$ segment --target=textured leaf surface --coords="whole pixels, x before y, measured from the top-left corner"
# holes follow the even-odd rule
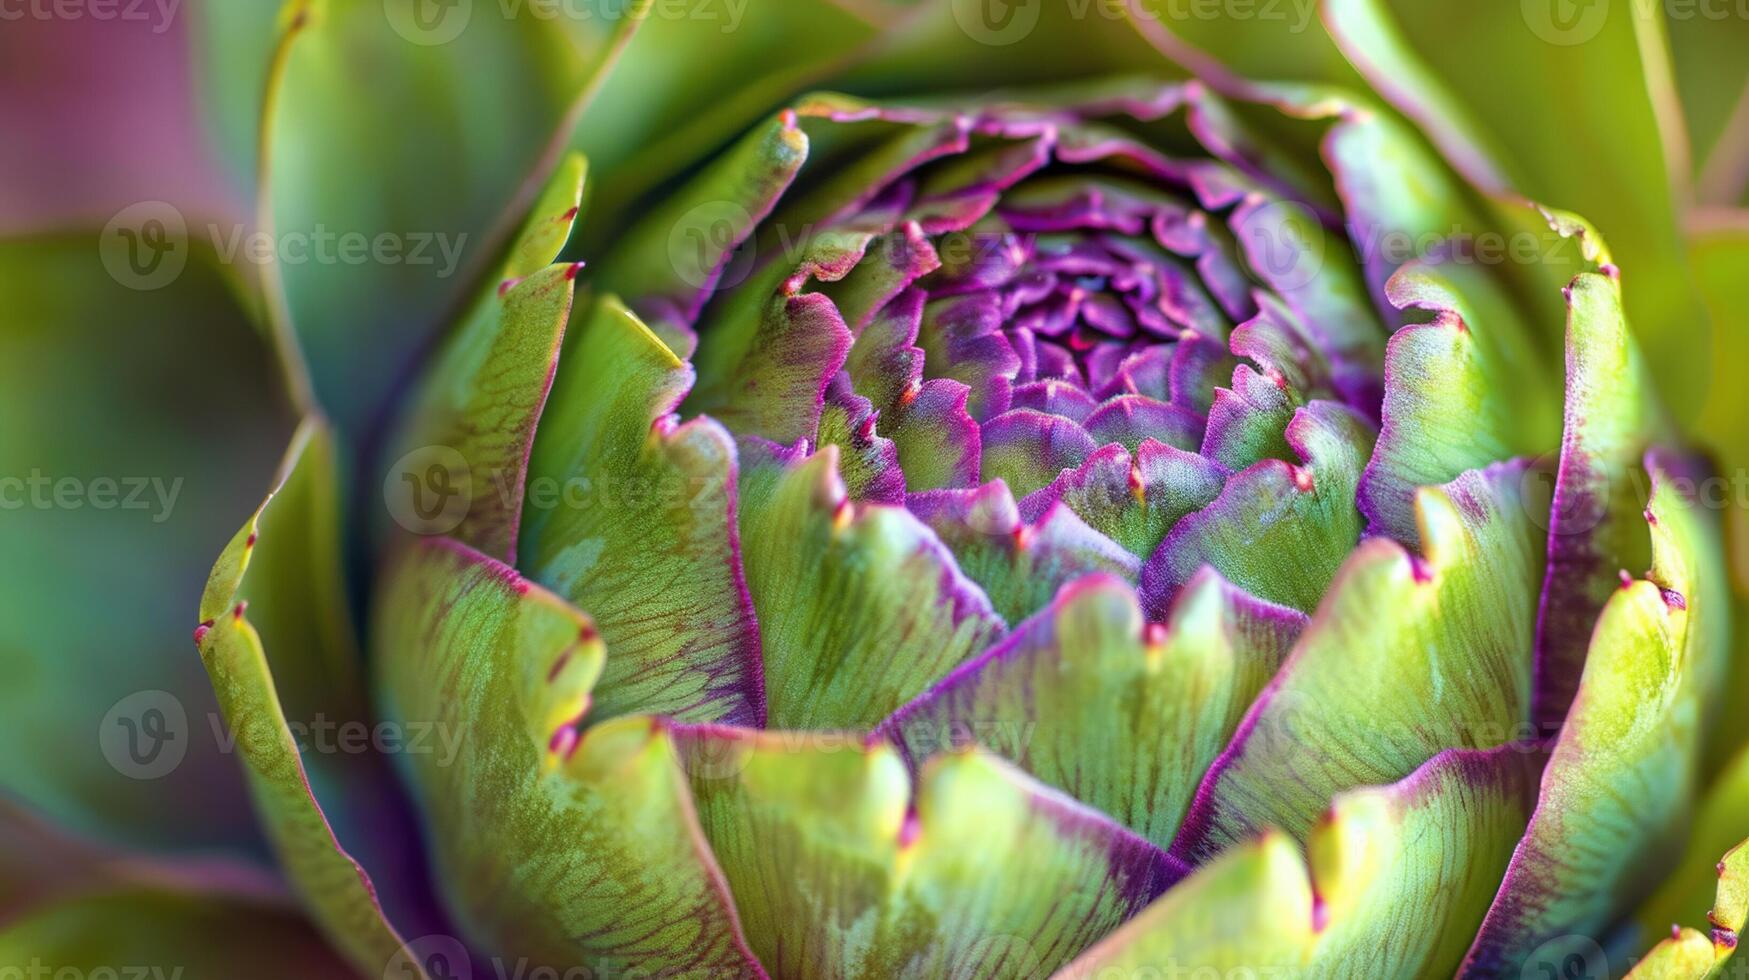
[[[366,715],[340,574],[334,461],[328,433],[319,422],[306,422],[295,436],[274,491],[220,555],[202,600],[196,643],[248,777],[257,810],[286,873],[328,935],[361,971],[379,971],[403,950],[403,940],[383,912],[369,874],[334,833],[288,720],[358,724]],[[376,757],[342,756],[312,760],[320,785],[340,797],[342,812],[364,819],[394,820],[396,812],[358,813],[372,802],[382,803],[389,774]],[[278,691],[265,641],[287,687],[289,712]],[[256,612],[250,616],[242,595],[254,599]]]
[[[568,337],[530,464],[530,490],[520,551],[531,576],[589,611],[612,652],[594,702],[596,718],[646,711],[692,721],[761,722],[765,713],[759,673],[759,642],[741,572],[736,524],[736,451],[728,434],[708,418],[677,424],[671,415],[693,379],[691,370],[615,298],[605,297],[589,305]]]
[[[569,236],[583,189],[584,165],[580,156],[568,157],[532,213],[499,278],[474,304],[425,375],[405,420],[389,481],[404,481],[394,489],[408,491],[408,507],[394,515],[401,520],[414,519],[415,529],[445,533],[503,561],[513,562],[534,431],[548,394],[564,330],[570,315],[576,267],[548,265]],[[439,453],[460,457],[462,473],[448,474],[443,489],[459,488],[465,495],[437,507],[438,520],[429,528],[421,526],[421,494],[430,491],[430,468]]]
[[[1142,559],[1154,554],[1169,529],[1182,517],[1213,502],[1231,473],[1202,456],[1149,439],[1142,442],[1133,454],[1117,444],[1102,447],[1077,469],[1060,474],[1052,484],[1021,501],[1023,515],[1042,513],[1059,499],[1087,523]]]
[[[883,742],[863,747],[854,737],[705,730],[679,733],[704,829],[722,862],[747,925],[749,941],[775,978],[1043,976],[1157,896],[1167,879],[1164,853],[1092,811],[1042,787],[985,754],[964,752],[941,756],[923,770],[914,801],[899,753]]]
[[[1046,605],[1064,585],[1086,574],[1103,571],[1133,581],[1141,565],[1135,556],[1087,525],[1071,508],[1060,506],[1050,507],[1035,521],[1025,522],[1006,486],[998,481],[972,491],[936,491],[910,496],[906,508],[930,527],[950,550],[959,569],[983,588],[996,612],[1007,622],[1018,622]]]
[[[1003,633],[1004,625],[982,590],[959,571],[949,551],[929,528],[903,508],[852,502],[837,472],[837,447],[828,446],[806,460],[769,459],[749,462],[743,481],[740,512],[748,583],[761,630],[771,728],[870,727]]]
[[[1387,538],[1368,539],[1343,567],[1281,671],[1252,708],[1231,745],[1211,769],[1173,847],[1174,855],[1196,864],[1255,829],[1272,826],[1303,836],[1336,793],[1355,786],[1380,785],[1405,777],[1444,748],[1487,748],[1512,740],[1528,720],[1531,641],[1542,545],[1519,493],[1525,466],[1516,462],[1466,474],[1443,488],[1425,488],[1416,501],[1425,557],[1412,556]]]
[[[1136,594],[1125,582],[1104,574],[1079,579],[1008,638],[937,685],[881,726],[915,764],[958,744],[973,740],[1004,756],[1036,778],[1108,814],[1157,845],[1169,844],[1206,769],[1231,737],[1252,700],[1274,674],[1306,620],[1302,614],[1257,601],[1205,569],[1180,595],[1163,632],[1146,629]]]
[[[1142,588],[1150,613],[1159,617],[1175,594],[1203,564],[1211,565],[1242,589],[1264,600],[1306,611],[1313,610],[1359,538],[1363,525],[1353,497],[1374,438],[1370,427],[1355,413],[1333,402],[1314,402],[1296,412],[1285,437],[1303,463],[1298,466],[1279,460],[1262,460],[1232,477],[1212,504],[1178,521],[1143,569]]]
[[[609,654],[590,620],[561,599],[487,557],[441,538],[412,541],[386,573],[372,642],[384,715],[401,724],[460,734],[451,760],[430,752],[401,757],[430,829],[436,867],[450,909],[473,938],[497,953],[556,968],[741,971],[750,968],[732,903],[695,819],[665,724],[646,717],[619,717],[578,732]]]
[[[1587,273],[1577,276],[1565,291],[1569,303],[1565,424],[1550,523],[1549,565],[1539,626],[1536,707],[1539,722],[1552,725],[1564,717],[1583,669],[1589,629],[1616,587],[1618,569],[1643,565],[1648,556],[1636,512],[1642,504],[1633,477],[1646,448],[1663,431],[1653,394],[1623,312],[1621,284],[1609,275]]]
[[[617,240],[608,255],[598,281],[623,295],[653,323],[664,320],[688,332],[702,306],[716,289],[738,286],[756,255],[736,251],[789,187],[808,154],[807,135],[796,127],[795,115],[786,111],[757,126],[686,185],[665,196],[660,206],[645,214]]]
[[[1516,456],[1538,456],[1553,449],[1558,440],[1558,393],[1551,381],[1552,365],[1542,372],[1534,339],[1499,282],[1467,261],[1414,261],[1394,273],[1386,292],[1396,306],[1433,311],[1434,320],[1403,327],[1389,341],[1385,367],[1385,397],[1378,445],[1362,479],[1357,501],[1374,531],[1388,533],[1410,546],[1418,544],[1412,503],[1418,487],[1445,483],[1467,470]]]
[[[1552,753],[1535,814],[1465,965],[1483,972],[1545,962],[1560,963],[1574,937],[1598,937],[1626,900],[1665,864],[1687,821],[1687,800],[1695,789],[1700,748],[1708,717],[1707,696],[1717,689],[1728,648],[1729,615],[1722,566],[1708,519],[1675,489],[1668,460],[1653,459],[1653,497],[1647,513],[1655,556],[1647,579],[1625,578],[1608,601],[1594,631],[1578,693]]]
[[[1327,816],[1310,833],[1304,860],[1289,837],[1273,830],[1255,841],[1238,844],[1176,887],[1129,924],[1079,959],[1063,976],[1080,980],[1110,975],[1107,971],[1285,971],[1317,977],[1449,977],[1461,958],[1469,931],[1480,921],[1533,802],[1541,755],[1514,744],[1491,749],[1442,752],[1401,782],[1388,786],[1353,790],[1337,796]]]
[[[1073,962],[1062,974],[1063,980],[1091,980],[1103,976],[1172,968],[1209,969],[1222,976],[1237,970],[1292,972],[1302,969],[1312,937],[1313,894],[1303,859],[1293,841],[1287,835],[1270,831],[1256,840],[1239,843],[1177,886],[1123,927]]]

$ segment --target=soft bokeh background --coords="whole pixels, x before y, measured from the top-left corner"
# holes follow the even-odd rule
[[[1635,320],[1672,405],[1732,474],[1749,464],[1749,217],[1749,20],[1741,6],[1647,23],[1620,1],[1576,35],[1551,34],[1535,3],[1331,0],[1324,17],[1376,58],[1352,64],[1317,17],[1264,20],[1242,3],[1208,18],[1172,18],[1161,0],[1140,0],[1171,28],[1148,40],[1107,16],[1072,17],[1050,2],[1043,25],[1015,44],[985,45],[963,28],[963,4],[751,0],[737,25],[653,18],[609,69],[620,3],[578,0],[559,18],[499,17],[495,0],[444,44],[406,35],[407,0],[333,0],[316,31],[290,55],[258,149],[280,14],[269,0],[168,0],[149,4],[0,5],[25,15],[0,21],[0,480],[0,556],[0,931],[25,921],[6,950],[53,950],[86,921],[131,922],[115,942],[138,954],[183,935],[205,936],[219,974],[262,968],[248,950],[286,949],[275,971],[333,968],[276,883],[189,633],[210,562],[265,493],[303,403],[320,405],[338,424],[344,465],[362,471],[351,520],[374,499],[367,466],[388,405],[417,356],[474,284],[560,149],[575,145],[591,157],[593,190],[574,250],[587,259],[604,249],[617,220],[756,115],[825,76],[864,92],[967,87],[1129,70],[1183,75],[1154,45],[1192,66],[1220,63],[1242,74],[1364,87],[1414,80],[1385,93],[1461,163],[1465,144],[1489,147],[1500,170],[1469,173],[1588,216],[1606,232],[1625,270]],[[256,263],[226,248],[255,230],[262,214],[282,233],[432,236],[456,247],[453,266],[371,262]],[[171,217],[188,230],[168,284],[141,290],[112,220],[131,228]],[[139,718],[142,696],[172,725],[171,765],[132,757],[117,717]],[[286,355],[290,327],[309,366],[314,400]],[[52,865],[76,883],[68,894],[32,887]],[[142,16],[98,17],[98,9],[136,9]]]

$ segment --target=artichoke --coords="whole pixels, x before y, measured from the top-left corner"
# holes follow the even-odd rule
[[[1717,465],[1703,450],[1723,427],[1681,333],[1716,316],[1693,300],[1685,259],[1634,227],[1624,250],[1495,146],[1413,50],[1429,15],[1329,0],[1317,39],[1251,34],[1262,54],[1150,4],[801,3],[721,11],[725,51],[679,46],[703,17],[660,13],[661,1],[546,15],[293,0],[279,16],[261,150],[262,228],[307,228],[344,200],[387,221],[408,200],[487,225],[475,186],[428,192],[407,138],[372,160],[369,115],[341,109],[371,52],[401,59],[396,81],[436,86],[450,61],[483,67],[455,99],[467,163],[432,160],[435,172],[535,172],[460,290],[416,280],[397,309],[358,271],[270,262],[246,279],[301,420],[267,496],[222,550],[200,597],[194,640],[278,868],[332,955],[282,909],[236,914],[243,888],[89,874],[127,900],[27,915],[0,937],[5,955],[104,962],[94,930],[131,915],[159,940],[251,929],[287,957],[252,969],[325,972],[334,953],[361,975],[868,978],[1718,976],[1749,913],[1748,726],[1725,708],[1749,686],[1733,653],[1733,587]],[[18,811],[19,840],[84,867],[93,846]],[[1614,44],[1645,20],[1576,41],[1528,8],[1517,45]],[[531,72],[551,107],[483,110],[468,101]],[[327,108],[359,143],[333,159],[295,141],[328,123]],[[342,167],[387,170],[382,202],[339,187]],[[669,73],[707,77],[702,110],[664,88]],[[197,897],[216,895],[227,916],[190,925]],[[431,349],[415,357],[417,322],[442,319]],[[327,744],[329,730],[367,734],[358,750]]]

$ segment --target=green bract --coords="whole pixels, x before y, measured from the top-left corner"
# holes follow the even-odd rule
[[[257,11],[206,10],[205,71],[269,65],[257,172],[264,229],[440,227],[473,236],[465,287],[418,271],[271,262],[240,285],[281,359],[301,418],[272,491],[218,557],[194,635],[267,841],[307,917],[360,975],[443,977],[582,968],[590,976],[839,978],[1721,976],[1749,910],[1749,775],[1724,506],[1737,433],[1733,382],[1708,390],[1706,350],[1740,348],[1746,222],[1715,217],[1686,245],[1677,215],[1689,202],[1661,17],[1640,10],[1578,27],[1532,9],[1455,14],[1430,0],[1330,0],[1297,28],[1225,8],[1213,26],[1147,0],[1087,4],[766,0],[677,11],[657,0],[561,9],[292,0],[271,28]],[[0,937],[5,955],[123,913],[62,902]],[[376,725],[400,741],[367,754],[313,751],[304,734],[316,719]],[[257,102],[228,91],[212,105],[229,152],[244,157]],[[184,930],[183,891],[158,883],[114,899]],[[296,917],[226,908],[241,930],[295,928]],[[1729,155],[1729,128],[1707,104],[1695,128]],[[1546,65],[1548,78],[1492,73],[1493,62]]]

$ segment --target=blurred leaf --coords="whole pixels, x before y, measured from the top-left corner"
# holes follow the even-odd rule
[[[1704,917],[1710,928],[1710,937],[1692,928],[1671,924],[1672,937],[1658,943],[1628,975],[1629,980],[1697,980],[1726,976],[1724,964],[1736,951],[1749,907],[1749,839],[1730,847],[1710,868],[1701,864],[1716,884],[1712,906]]]
[[[402,940],[384,914],[368,871],[359,861],[381,856],[382,843],[362,836],[404,841],[393,829],[406,815],[389,810],[393,779],[379,757],[349,750],[348,732],[365,733],[364,695],[340,571],[338,492],[331,438],[321,423],[307,420],[293,437],[278,483],[218,558],[201,603],[196,642],[249,780],[256,808],[288,877],[334,942],[362,972],[373,973],[406,954]],[[388,873],[390,894],[400,896],[412,861],[403,851],[401,864],[373,868]],[[331,803],[338,799],[338,831],[319,801],[325,790]],[[321,725],[352,726],[330,744]],[[347,846],[363,846],[356,857]]]
[[[1692,925],[1704,921],[1719,886],[1718,858],[1749,834],[1749,748],[1744,750],[1723,770],[1702,797],[1682,855],[1660,887],[1639,908],[1636,915],[1643,937],[1663,936],[1673,924]]]
[[[554,152],[553,140],[603,52],[580,50],[563,20],[537,14],[532,3],[511,8],[492,3],[442,5],[435,20],[420,17],[419,0],[292,0],[285,11],[266,102],[260,219],[274,254],[264,265],[271,309],[295,329],[310,363],[316,398],[344,433],[357,434],[395,391],[395,383],[502,247],[512,206],[530,204]]]
[[[1704,205],[1749,204],[1749,60],[1742,55],[1749,47],[1749,19],[1743,7],[1720,3],[1671,4],[1666,5],[1672,64],[1691,143],[1696,176],[1696,199]]]
[[[222,754],[212,693],[188,644],[201,582],[229,532],[224,525],[253,509],[292,427],[269,353],[242,313],[210,253],[185,241],[158,255],[157,273],[181,273],[159,290],[135,291],[105,272],[104,258],[128,262],[125,240],[113,235],[76,237],[0,244],[0,302],[8,324],[0,334],[0,527],[6,558],[0,577],[0,711],[12,734],[0,744],[0,784],[66,827],[144,847],[223,846],[257,841],[235,760]],[[134,283],[129,265],[112,270]]]
[[[1338,42],[1380,94],[1424,127],[1430,137],[1487,190],[1510,190],[1584,215],[1607,234],[1623,272],[1628,311],[1663,394],[1682,420],[1694,419],[1706,394],[1694,381],[1708,325],[1682,254],[1678,209],[1688,177],[1688,160],[1666,54],[1662,17],[1641,16],[1642,4],[1585,4],[1571,23],[1555,17],[1556,3],[1462,5],[1433,0],[1395,0],[1386,7],[1377,0],[1328,0],[1326,15]]]
[[[275,980],[355,976],[295,911],[244,896],[134,887],[69,899],[37,910],[0,930],[0,971],[21,976],[128,976],[140,971],[183,980],[231,980],[244,976]]]
[[[87,7],[76,4],[9,8],[0,40],[0,119],[5,120],[6,150],[0,157],[0,235],[104,225],[117,211],[142,201],[170,201],[189,214],[216,220],[233,219],[247,211],[247,199],[212,154],[197,99],[190,54],[194,2],[177,2]],[[220,3],[237,9],[271,8],[273,2]],[[257,78],[266,69],[258,65],[251,73]]]
[[[1728,703],[1740,703],[1749,688],[1749,434],[1743,423],[1749,416],[1749,388],[1741,378],[1743,366],[1749,363],[1749,230],[1749,211],[1721,211],[1697,216],[1688,252],[1716,327],[1708,357],[1712,379],[1697,435],[1719,461],[1720,479],[1702,500],[1709,507],[1722,507],[1732,579],[1738,602],[1739,631],[1725,696]],[[1728,711],[1722,717],[1707,752],[1704,771],[1714,773],[1740,748],[1749,744],[1749,712]]]

